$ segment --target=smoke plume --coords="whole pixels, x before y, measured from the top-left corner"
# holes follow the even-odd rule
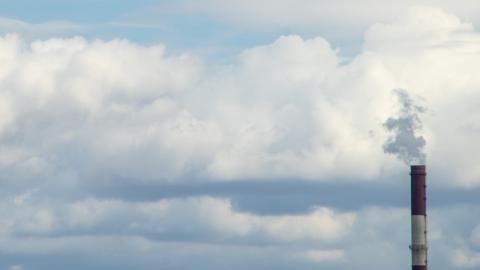
[[[422,126],[421,120],[419,116],[421,113],[425,112],[425,108],[415,104],[413,100],[409,95],[407,91],[403,89],[395,89],[394,92],[397,96],[401,107],[398,117],[390,117],[382,124],[391,134],[390,136],[383,146],[384,152],[396,155],[396,156],[407,164],[417,163],[424,164],[426,159],[426,155],[424,152],[426,142],[422,135],[417,135],[417,131],[421,130]]]

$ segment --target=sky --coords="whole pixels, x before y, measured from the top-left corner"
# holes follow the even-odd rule
[[[410,164],[426,164],[428,173],[429,267],[440,270],[478,269],[480,265],[480,80],[480,5],[475,1],[421,1],[287,0],[239,1],[199,0],[15,1],[0,1],[0,268],[9,270],[98,269],[233,270],[256,269],[302,270],[319,269],[369,270],[384,269],[400,270],[410,267]]]

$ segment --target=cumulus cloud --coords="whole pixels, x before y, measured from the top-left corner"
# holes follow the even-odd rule
[[[234,210],[230,200],[207,197],[200,197],[169,199],[152,202],[134,203],[118,200],[102,200],[90,199],[69,203],[60,208],[49,204],[28,202],[17,203],[17,196],[13,200],[3,201],[2,206],[3,215],[11,217],[0,224],[0,231],[4,236],[27,235],[86,234],[99,234],[138,235],[148,238],[170,240],[211,241],[215,242],[227,240],[237,242],[244,238],[266,242],[298,242],[307,241],[329,242],[338,240],[345,236],[354,223],[356,217],[355,213],[340,213],[328,208],[320,207],[304,215],[261,216],[249,213]]]
[[[152,149],[162,143],[166,152],[176,138],[174,133],[184,132],[182,125],[189,129],[194,120],[187,112],[183,114],[171,97],[196,80],[199,66],[194,58],[187,55],[166,58],[163,46],[142,47],[124,40],[86,42],[83,38],[63,39],[53,39],[26,44],[16,35],[7,35],[1,41],[2,49],[1,100],[7,105],[2,108],[2,128],[0,132],[2,143],[1,154],[5,170],[18,178],[25,166],[33,167],[32,174],[36,177],[43,174],[62,174],[63,168],[76,174],[80,171],[87,172],[91,170],[100,171],[112,166],[123,166],[127,151],[130,160],[138,150],[144,157],[148,148]],[[172,160],[165,170],[165,174],[181,165],[181,160]],[[165,141],[154,134],[165,128]],[[99,160],[110,160],[103,165]],[[167,121],[172,112],[175,117]],[[153,150],[152,155],[158,155],[158,151]],[[144,137],[137,142],[136,136]],[[201,140],[205,136],[197,136]],[[88,160],[96,161],[89,164]]]
[[[389,24],[376,24],[367,32],[364,51],[348,64],[340,65],[337,53],[324,38],[304,39],[297,36],[283,36],[271,44],[247,49],[230,65],[205,66],[199,59],[189,54],[169,55],[162,44],[148,47],[124,40],[88,41],[82,38],[52,39],[28,43],[13,34],[1,38],[0,108],[0,165],[9,179],[21,179],[25,183],[40,176],[72,186],[89,181],[115,182],[122,181],[169,182],[184,181],[298,178],[319,180],[344,179],[359,180],[386,179],[401,166],[382,152],[382,144],[388,136],[382,128],[385,119],[395,114],[395,101],[390,98],[390,90],[401,87],[425,99],[433,111],[424,118],[425,138],[431,141],[426,150],[431,156],[430,165],[444,176],[438,181],[456,179],[448,184],[477,185],[479,171],[476,160],[480,159],[474,143],[477,112],[475,89],[480,83],[474,69],[480,38],[471,25],[436,9],[415,9],[403,19]],[[447,151],[449,156],[455,156],[452,166],[445,166]],[[468,155],[456,149],[470,149]],[[397,41],[397,33],[403,37]]]
[[[286,262],[318,263],[324,261],[336,262],[343,260],[344,255],[338,250],[322,253],[318,250],[312,251],[312,247],[334,245],[347,235],[355,223],[356,215],[350,212],[343,213],[323,207],[317,208],[308,213],[297,215],[264,216],[235,210],[228,199],[208,197],[175,198],[149,202],[130,202],[118,200],[103,200],[89,199],[71,202],[53,202],[34,195],[21,194],[15,197],[3,200],[0,204],[0,214],[5,217],[0,224],[0,250],[5,254],[16,254],[16,256],[27,256],[34,254],[70,256],[69,254],[86,258],[95,258],[106,261],[108,265],[112,265],[112,253],[119,254],[126,258],[134,253],[144,258],[146,262],[170,260],[173,265],[179,264],[178,256],[186,256],[195,261],[201,256],[225,256],[225,262],[238,260],[240,253],[256,262],[268,253],[275,257],[284,257]],[[31,196],[18,203],[18,197]],[[185,269],[190,269],[196,264],[187,264]],[[204,262],[199,262],[204,266],[209,265]],[[214,265],[212,269],[221,269]],[[144,267],[152,267],[150,263]]]
[[[325,263],[348,263],[350,251],[358,252],[353,247],[361,248],[358,244],[368,238],[373,245],[391,231],[384,231],[400,220],[404,221],[408,213],[402,209],[366,209],[359,212],[340,212],[323,207],[318,207],[307,213],[294,215],[259,215],[235,210],[228,199],[205,197],[177,198],[148,202],[130,202],[118,200],[102,200],[90,199],[64,203],[52,202],[33,195],[19,203],[17,197],[26,197],[21,194],[13,198],[1,200],[0,214],[5,217],[0,224],[0,250],[6,254],[26,255],[31,254],[76,254],[76,256],[111,260],[111,252],[125,256],[135,254],[151,262],[152,258],[163,262],[168,256],[174,265],[180,263],[176,258],[182,254],[194,260],[199,256],[219,256],[235,261],[241,253],[249,259],[257,262],[266,256],[278,257],[286,266]],[[47,228],[43,219],[35,215],[50,212],[51,222]],[[184,265],[189,270],[195,264]],[[341,247],[345,245],[350,248],[345,250]],[[211,266],[215,269],[222,269],[217,266]]]
[[[193,269],[199,265],[216,269],[223,269],[225,263],[237,269],[245,266],[245,262],[239,262],[240,257],[258,267],[265,258],[279,258],[266,265],[274,267],[278,263],[284,264],[283,269],[289,269],[295,266],[307,269],[316,265],[330,265],[337,268],[340,263],[344,269],[358,269],[371,265],[372,253],[379,257],[372,269],[383,269],[389,265],[392,269],[402,269],[409,264],[408,244],[410,240],[409,213],[408,208],[382,207],[368,207],[346,212],[342,212],[322,207],[318,207],[305,214],[260,215],[236,210],[229,199],[206,197],[174,198],[148,202],[131,202],[111,199],[107,200],[89,199],[59,203],[31,195],[19,205],[15,197],[2,200],[0,212],[3,218],[0,224],[0,250],[5,254],[13,254],[17,256],[28,256],[37,254],[69,256],[74,253],[77,258],[90,258],[114,267],[117,255],[122,262],[133,256],[142,259],[137,263],[150,269],[153,262],[158,263],[169,261],[172,269]],[[459,247],[458,223],[470,225],[473,221],[471,217],[477,207],[473,205],[467,207],[447,208],[438,208],[431,212],[429,231],[432,236],[439,227],[445,232],[439,237],[430,237],[430,247],[435,257],[431,259],[432,266],[453,265],[454,269],[475,266],[475,251]],[[43,211],[51,213],[53,223],[42,230],[37,229],[45,222],[32,215]],[[202,255],[205,259],[218,257],[221,265],[211,264],[201,260]],[[187,264],[181,258],[185,256],[196,262]]]

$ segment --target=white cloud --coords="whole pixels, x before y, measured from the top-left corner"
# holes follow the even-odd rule
[[[194,258],[202,254],[227,256],[234,260],[238,259],[238,254],[244,253],[251,258],[271,252],[273,256],[285,257],[285,260],[303,260],[318,263],[321,255],[323,260],[332,261],[343,260],[344,255],[335,250],[330,253],[310,250],[311,245],[318,246],[338,243],[352,228],[356,217],[355,213],[343,213],[325,208],[319,208],[308,213],[296,215],[264,216],[235,210],[229,200],[209,197],[175,198],[149,202],[130,202],[118,200],[104,200],[88,199],[70,203],[47,200],[31,195],[30,199],[17,203],[19,196],[0,202],[0,213],[3,218],[0,224],[0,250],[6,254],[29,254],[56,255],[73,253],[77,256],[93,257],[110,260],[111,253],[120,254],[125,258],[135,254],[149,259],[157,258],[159,249],[164,254],[171,254],[170,260],[177,263],[180,254]],[[165,260],[168,256],[161,256],[158,260]],[[230,249],[236,250],[235,255],[230,253]],[[168,246],[170,251],[165,253]]]
[[[41,176],[55,180],[66,173],[84,181],[91,179],[149,181],[174,181],[192,179],[226,180],[294,178],[327,180],[340,178],[361,179],[389,178],[390,172],[400,169],[400,163],[381,151],[386,134],[381,124],[396,111],[391,89],[404,88],[414,95],[422,97],[430,112],[423,119],[430,168],[445,175],[438,180],[465,186],[478,186],[478,155],[475,146],[477,114],[476,89],[480,84],[476,69],[479,34],[469,24],[439,9],[414,9],[399,21],[374,25],[366,34],[365,51],[347,65],[340,65],[336,51],[322,38],[305,40],[297,36],[281,37],[274,43],[245,50],[231,66],[204,67],[196,58],[187,55],[169,56],[162,45],[146,47],[123,40],[89,42],[81,38],[55,39],[26,43],[16,36],[9,35],[0,40],[2,51],[0,104],[1,108],[0,135],[3,143],[0,152],[0,165],[12,177],[27,179]],[[449,167],[445,163],[445,155],[454,156]],[[469,149],[467,156],[462,149]]]
[[[309,250],[302,253],[297,254],[298,257],[307,259],[308,260],[318,263],[328,261],[341,261],[345,260],[345,252],[342,250]]]
[[[444,49],[461,50],[468,49],[468,45],[472,44],[476,44],[480,41],[477,33],[475,33],[472,23],[463,21],[453,14],[446,13],[442,10],[437,8],[425,8],[417,7],[409,10],[404,16],[399,18],[397,22],[393,23],[379,23],[372,25],[366,33],[365,37],[366,41],[363,49],[369,51],[389,53],[383,50],[394,50],[396,54],[417,52],[422,53],[419,49],[426,49],[435,52],[435,49],[440,50]]]
[[[178,1],[173,5],[163,4],[158,8],[158,12],[166,11],[191,14],[206,15],[225,22],[255,29],[294,29],[298,31],[322,32],[333,37],[346,37],[359,36],[372,24],[378,22],[386,22],[398,17],[398,14],[406,11],[413,6],[437,7],[458,15],[463,19],[477,20],[476,15],[479,10],[478,2],[472,0],[464,1],[460,4],[451,0],[416,0],[399,1],[393,0],[382,1],[368,0],[364,1],[344,0],[302,0],[298,1],[290,0],[281,0],[277,1],[269,0],[258,2],[249,0],[243,1],[231,1],[227,2],[216,0],[210,0],[201,2],[188,0]]]
[[[4,17],[0,17],[0,33],[4,34],[13,33],[20,33],[25,36],[32,38],[46,36],[57,35],[60,33],[66,33],[74,31],[80,31],[85,29],[85,26],[80,24],[67,21],[51,21],[43,23],[30,23],[23,21],[11,18]]]
[[[467,249],[458,249],[453,252],[452,257],[452,261],[455,266],[462,268],[478,268],[480,265],[480,253],[477,253]]]
[[[107,201],[89,200],[76,202],[66,208],[66,224],[75,231],[87,230],[92,231],[110,228],[110,231],[120,229],[119,233],[138,234],[157,234],[163,237],[180,234],[189,235],[193,238],[202,237],[207,237],[212,240],[241,238],[254,236],[258,239],[266,238],[270,241],[290,242],[307,241],[332,241],[337,240],[344,236],[355,222],[355,213],[339,213],[327,208],[320,208],[304,215],[270,216],[260,216],[248,213],[237,212],[233,209],[230,200],[205,197],[195,197],[186,199],[169,199],[148,203],[128,203],[120,201]]]
[[[349,263],[351,254],[358,264],[358,248],[363,249],[362,245],[367,238],[372,248],[385,240],[392,231],[385,228],[394,228],[393,224],[399,225],[398,220],[406,221],[403,209],[368,209],[352,212],[341,212],[322,207],[317,208],[305,214],[289,215],[261,215],[234,210],[230,200],[210,197],[175,198],[149,202],[130,202],[118,200],[104,200],[90,199],[67,203],[51,202],[32,195],[30,199],[16,205],[15,199],[4,201],[0,205],[0,212],[3,218],[1,223],[0,250],[6,254],[36,254],[49,255],[74,254],[83,258],[94,258],[108,261],[112,259],[111,254],[120,254],[123,259],[138,255],[150,263],[154,257],[162,261],[168,258],[174,264],[182,263],[177,259],[186,256],[193,260],[199,256],[228,258],[233,261],[242,258],[256,263],[270,256],[290,265],[333,263]],[[48,213],[52,223],[47,229],[45,225],[44,213]],[[403,237],[401,232],[396,238]],[[196,264],[187,264],[187,268]]]
[[[260,241],[275,242],[310,242],[326,243],[337,241],[346,235],[355,222],[356,217],[354,213],[339,213],[331,209],[323,207],[302,215],[262,216],[234,210],[229,200],[209,197],[201,197],[166,199],[154,202],[134,203],[117,200],[103,200],[89,199],[66,204],[59,206],[33,198],[18,204],[17,196],[11,200],[2,202],[0,211],[5,218],[0,224],[0,231],[4,237],[20,234],[30,236],[40,235],[73,234],[115,234],[137,235],[162,239],[176,238],[180,235],[188,236],[193,241],[218,241],[237,242],[244,238],[256,239]]]
[[[12,178],[31,179],[42,176],[53,182],[68,175],[71,182],[80,181],[179,181],[299,178],[319,180],[346,179],[359,180],[388,179],[404,167],[392,157],[381,152],[387,135],[381,124],[396,112],[396,101],[391,89],[405,88],[417,99],[422,99],[429,112],[422,118],[427,142],[427,162],[438,182],[455,185],[474,186],[479,184],[478,153],[475,142],[478,107],[476,103],[480,82],[476,67],[480,36],[470,24],[438,9],[416,8],[396,22],[373,25],[366,35],[364,51],[350,63],[341,66],[335,50],[322,37],[305,40],[297,36],[281,37],[271,44],[247,49],[230,65],[205,66],[196,58],[188,54],[169,56],[162,45],[146,47],[123,40],[89,42],[81,38],[55,39],[25,43],[17,36],[9,35],[0,40],[3,61],[0,76],[0,101],[1,107],[0,136],[3,143],[0,152],[0,165]],[[445,156],[455,157],[447,167]]]
[[[367,267],[374,258],[377,264],[371,269],[383,269],[388,266],[392,269],[402,269],[408,265],[410,256],[408,246],[410,241],[409,212],[407,208],[379,207],[367,207],[348,212],[341,212],[326,208],[317,208],[307,213],[294,215],[260,215],[236,210],[229,199],[206,197],[174,198],[148,202],[132,202],[117,200],[88,199],[71,202],[54,202],[31,195],[30,199],[16,205],[14,199],[2,201],[0,211],[2,216],[0,240],[0,249],[4,254],[63,255],[74,254],[80,258],[92,258],[109,261],[118,256],[125,260],[134,256],[147,263],[169,260],[173,264],[181,264],[186,256],[194,261],[201,256],[221,258],[245,267],[241,260],[249,261],[255,265],[260,265],[262,260],[276,258],[290,267],[295,264],[302,270],[311,264],[329,265],[341,263],[344,269],[357,269]],[[453,264],[454,269],[466,267],[474,268],[477,264],[477,253],[460,245],[458,224],[470,225],[475,222],[476,205],[466,207],[452,208],[435,208],[429,216],[429,235],[440,227],[445,233],[440,237],[430,237],[430,254],[437,254],[430,260],[432,266]],[[43,213],[48,213],[53,223],[47,229],[44,225]],[[183,266],[189,269],[194,265],[207,266],[207,262],[200,261]]]

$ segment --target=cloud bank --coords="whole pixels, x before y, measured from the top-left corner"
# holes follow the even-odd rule
[[[382,125],[385,119],[394,114],[395,101],[390,90],[402,87],[424,98],[432,113],[424,117],[425,138],[432,142],[425,149],[432,157],[430,166],[455,180],[450,185],[478,185],[478,155],[473,142],[477,132],[475,90],[479,83],[475,72],[479,35],[470,25],[442,12],[427,9],[421,11],[430,15],[428,21],[415,10],[407,18],[391,24],[376,24],[367,32],[364,52],[347,64],[341,66],[336,52],[323,38],[305,40],[297,36],[285,36],[268,45],[247,49],[230,65],[205,66],[200,59],[188,54],[168,55],[162,45],[147,47],[124,40],[102,41],[87,41],[81,38],[55,39],[25,43],[16,35],[7,35],[0,40],[2,64],[0,75],[1,92],[0,151],[0,165],[9,177],[4,180],[20,178],[25,182],[40,176],[61,182],[107,181],[219,181],[249,179],[305,179],[328,181],[333,179],[370,180],[386,177],[404,167],[381,152],[387,134]],[[452,166],[445,166],[446,151],[453,157]],[[469,149],[468,155],[455,149]],[[418,16],[422,22],[413,22]]]

